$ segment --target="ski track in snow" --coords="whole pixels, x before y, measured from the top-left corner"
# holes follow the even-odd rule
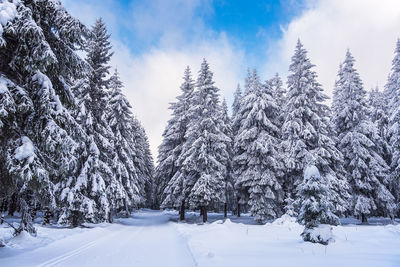
[[[0,267],[27,266],[77,266],[82,267],[120,266],[155,267],[163,266],[182,267],[200,266],[205,267],[238,267],[249,266],[254,267],[277,266],[326,266],[382,267],[400,266],[400,227],[397,223],[385,225],[383,219],[371,220],[372,225],[356,225],[354,219],[349,218],[344,220],[344,225],[334,227],[335,242],[325,246],[302,241],[300,234],[304,228],[291,217],[285,216],[264,225],[256,225],[248,214],[239,218],[232,216],[227,220],[223,220],[223,214],[209,213],[210,223],[202,224],[199,214],[187,211],[186,222],[182,223],[178,222],[178,214],[174,211],[161,212],[163,211],[140,210],[129,218],[117,219],[114,224],[87,225],[93,228],[83,228],[67,229],[38,226],[38,236],[34,238],[27,234],[9,240],[8,247],[0,248]],[[5,228],[0,228],[1,232],[5,233]]]
[[[37,266],[40,267],[55,266],[62,263],[67,263],[68,265],[68,259],[82,255],[88,250],[92,248],[99,248],[100,245],[104,245],[104,242],[109,240],[117,235],[121,236],[121,233],[124,233],[128,231],[129,230],[125,229],[122,230],[115,233],[112,233],[100,238],[90,242],[74,250],[65,253],[61,255],[47,261]],[[136,232],[140,232],[143,228],[144,227],[140,227]]]
[[[0,266],[37,266],[41,267],[54,266],[166,266],[183,267],[198,266],[184,237],[181,236],[176,228],[170,225],[174,223],[169,222],[170,215],[157,212],[148,211],[134,216],[132,218],[118,219],[115,224],[97,227],[93,229],[84,229],[82,234],[75,234],[30,251],[22,251],[9,257],[0,258]]]

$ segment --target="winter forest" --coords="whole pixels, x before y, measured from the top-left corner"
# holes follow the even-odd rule
[[[398,224],[400,215],[400,39],[395,43],[391,70],[384,88],[366,88],[357,69],[357,62],[350,50],[343,51],[343,58],[338,58],[337,74],[332,99],[326,94],[305,47],[299,39],[293,48],[288,77],[262,77],[257,70],[249,67],[246,79],[237,86],[232,105],[228,105],[216,84],[212,66],[205,58],[195,71],[188,66],[182,73],[180,93],[170,105],[170,116],[154,159],[150,149],[146,131],[124,93],[124,85],[116,66],[111,65],[113,49],[106,23],[100,18],[90,27],[68,13],[59,0],[0,0],[0,266],[3,259],[5,265],[72,266],[82,250],[90,251],[94,243],[51,259],[37,257],[35,262],[19,262],[12,259],[19,244],[25,254],[34,248],[23,247],[28,243],[37,245],[41,236],[77,235],[77,229],[102,235],[114,227],[126,235],[135,227],[165,227],[171,224],[187,239],[194,263],[182,263],[182,266],[229,266],[210,248],[202,251],[196,236],[207,236],[208,227],[227,227],[219,230],[231,236],[244,229],[256,232],[261,236],[269,231],[283,233],[294,230],[296,242],[325,249],[341,243],[340,231],[347,231],[356,224],[367,233],[381,227],[391,233],[387,239],[397,246],[400,240]],[[394,251],[392,262],[400,263],[400,254]],[[385,266],[390,262],[376,261],[370,266]],[[143,237],[148,243],[158,243],[157,238]],[[99,266],[90,261],[84,261],[83,266]],[[384,225],[372,226],[378,221],[385,221]],[[110,235],[108,242],[119,243]],[[246,261],[244,257],[230,267]],[[141,262],[136,266],[154,266]],[[215,251],[224,246],[217,243]],[[254,238],[247,244],[257,244]],[[127,264],[113,262],[119,267]],[[211,235],[205,244],[213,241]],[[256,260],[252,266],[261,266]],[[136,243],[133,235],[129,242]]]

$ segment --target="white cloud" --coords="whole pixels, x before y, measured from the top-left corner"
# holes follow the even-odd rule
[[[217,32],[207,26],[203,19],[213,15],[211,0],[160,0],[136,2],[131,10],[122,10],[117,1],[106,0],[102,1],[89,0],[84,2],[76,0],[64,0],[69,12],[91,25],[97,17],[101,15],[112,33],[115,55],[111,63],[120,70],[125,87],[125,93],[133,106],[133,110],[144,125],[149,137],[152,153],[156,156],[157,147],[161,142],[161,134],[171,113],[166,109],[179,93],[184,68],[188,65],[192,68],[192,73],[196,76],[203,56],[209,61],[217,86],[222,90],[221,94],[230,100],[237,84],[246,72],[246,62],[254,57],[259,61],[264,60],[258,55],[245,55],[244,51],[235,45],[235,41],[223,33]],[[343,59],[348,47],[357,60],[356,64],[367,90],[378,83],[382,88],[390,69],[396,38],[400,36],[400,0],[309,0],[304,11],[283,28],[283,39],[270,41],[266,59],[268,63],[262,70],[263,78],[267,78],[278,72],[285,76],[298,38],[300,38],[307,49],[312,62],[317,65],[316,70],[319,75],[319,80],[330,95],[332,90],[339,64]],[[140,54],[133,54],[131,45],[123,41],[130,37],[120,30],[121,25],[147,48]],[[124,13],[122,17],[117,14],[116,9]]]
[[[175,101],[175,97],[180,94],[180,83],[181,85],[184,69],[188,64],[191,68],[195,80],[201,63],[204,56],[207,59],[214,74],[214,79],[217,85],[221,90],[221,95],[227,97],[230,102],[238,81],[243,71],[241,68],[244,56],[242,52],[236,48],[229,42],[223,33],[216,39],[204,41],[195,45],[191,45],[173,49],[154,48],[142,55],[138,56],[133,56],[127,47],[119,43],[114,46],[116,52],[112,63],[118,67],[125,85],[125,93],[132,104],[134,112],[142,122],[149,136],[150,143],[153,154],[156,155],[157,147],[161,142],[162,133],[170,116],[169,108],[169,103]]]
[[[232,41],[223,33],[219,33],[205,26],[204,18],[213,13],[211,1],[197,0],[160,0],[137,2],[131,11],[123,11],[128,17],[120,18],[115,10],[120,8],[116,2],[109,0],[99,1],[89,0],[85,2],[74,0],[63,0],[70,13],[90,25],[94,23],[95,19],[99,16],[103,17],[112,34],[114,55],[111,63],[118,68],[125,86],[124,92],[133,106],[133,111],[143,124],[148,135],[153,156],[157,157],[157,148],[162,139],[162,133],[170,116],[169,103],[175,101],[175,97],[180,94],[179,90],[185,68],[189,65],[195,80],[203,58],[207,59],[213,72],[216,84],[221,90],[221,95],[227,98],[230,103],[237,85],[245,69],[243,65],[244,52],[234,45]],[[134,54],[127,43],[123,42],[127,37],[119,34],[118,23],[122,23],[125,28],[129,28],[136,39],[148,47],[142,54]]]
[[[308,8],[299,16],[283,28],[283,38],[271,46],[268,52],[268,63],[264,69],[265,73],[271,74],[278,71],[285,76],[298,38],[300,38],[305,47],[309,52],[310,60],[316,65],[315,69],[319,75],[319,79],[328,94],[331,95],[340,62],[344,61],[345,51],[349,48],[356,60],[356,65],[367,90],[378,85],[382,88],[386,81],[390,68],[396,41],[400,34],[400,1],[396,0],[313,0],[308,2]]]

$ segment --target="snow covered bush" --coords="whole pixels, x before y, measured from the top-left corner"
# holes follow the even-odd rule
[[[327,224],[322,224],[318,226],[313,228],[305,228],[305,229],[302,234],[304,241],[306,241],[314,243],[319,243],[324,245],[328,245],[328,243],[334,241],[333,236],[332,230],[332,226]]]

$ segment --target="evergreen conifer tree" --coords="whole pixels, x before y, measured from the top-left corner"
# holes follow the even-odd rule
[[[333,113],[332,119],[335,130],[338,135],[338,146],[344,157],[344,167],[346,172],[346,176],[352,188],[352,194],[353,198],[352,209],[354,215],[360,216],[363,222],[367,222],[367,216],[376,214],[393,216],[394,208],[394,199],[387,187],[387,181],[388,167],[386,163],[379,154],[377,146],[379,137],[376,127],[368,118],[369,111],[366,97],[366,93],[359,75],[354,67],[355,60],[349,51],[347,51],[346,58],[339,71],[339,77],[334,90]]]
[[[392,185],[393,191],[397,199],[398,204],[400,200],[400,107],[399,109],[400,103],[400,39],[398,39],[395,51],[395,56],[392,62],[392,69],[385,87],[384,96],[386,107],[385,113],[388,117],[387,134],[386,139],[390,147],[390,168],[389,181]],[[400,203],[397,206],[397,211],[400,211]]]
[[[305,241],[316,243],[321,243],[327,245],[331,238],[331,227],[327,228],[323,226],[323,233],[321,233],[321,224],[335,225],[339,225],[339,219],[333,212],[334,206],[330,200],[331,199],[330,195],[329,180],[322,176],[319,171],[313,164],[305,168],[304,173],[304,178],[297,188],[297,194],[300,206],[300,212],[299,210],[298,220],[305,225],[305,229],[301,235]],[[330,231],[330,235],[327,235],[326,231]]]
[[[235,117],[240,108],[240,103],[243,97],[242,95],[242,91],[239,83],[237,87],[237,88],[234,94],[234,101],[232,105],[232,116]]]
[[[317,81],[317,75],[312,69],[314,66],[307,56],[307,52],[299,40],[289,69],[290,73],[287,84],[288,86],[284,110],[285,116],[282,128],[282,146],[286,171],[283,187],[285,192],[288,204],[290,204],[290,198],[294,196],[296,186],[301,182],[303,170],[306,166],[313,164],[318,168],[322,176],[326,177],[329,181],[333,192],[331,201],[335,202],[335,212],[342,213],[348,209],[347,204],[349,196],[347,182],[344,176],[343,163],[343,156],[335,146],[335,139],[331,138],[331,128],[329,125],[328,118],[330,111],[328,107],[324,102],[328,97],[324,94],[320,84]]]
[[[276,172],[280,168],[280,164],[276,160],[278,157],[278,134],[279,130],[276,125],[278,116],[278,109],[270,87],[263,87],[260,82],[255,70],[251,78],[252,81],[251,86],[243,98],[238,113],[237,118],[240,122],[240,127],[234,141],[234,146],[235,156],[233,162],[235,169],[236,182],[235,186],[237,190],[242,204],[248,204],[250,210],[256,221],[261,222],[267,219],[273,218],[280,214],[279,207],[279,203],[282,199],[280,182],[277,179]]]
[[[233,206],[235,202],[235,198],[236,196],[234,186],[234,181],[233,177],[234,177],[232,168],[233,148],[233,138],[232,121],[228,114],[228,108],[225,98],[222,103],[222,114],[221,112],[222,117],[221,119],[223,123],[222,132],[230,139],[226,141],[226,148],[228,156],[225,164],[226,166],[226,174],[225,183],[226,187],[225,190],[226,197],[225,195],[224,212],[224,216],[227,217],[227,211],[228,207],[233,211]]]
[[[183,194],[183,177],[181,171],[182,162],[179,158],[186,140],[185,136],[189,122],[190,116],[189,109],[192,107],[191,102],[193,101],[194,83],[189,66],[187,67],[184,73],[184,81],[181,86],[181,95],[177,97],[177,101],[170,106],[172,113],[172,117],[168,122],[167,126],[163,134],[164,139],[159,147],[158,164],[155,175],[157,189],[156,190],[157,195],[156,198],[163,201],[162,206],[168,206],[181,207],[181,219],[184,219],[185,200],[186,198]]]
[[[0,156],[4,163],[0,168],[2,188],[2,197],[9,199],[11,214],[15,208],[15,203],[19,204],[21,210],[33,210],[29,205],[33,203],[48,207],[52,210],[58,210],[61,202],[56,191],[65,180],[75,175],[79,159],[78,152],[80,140],[84,139],[82,129],[73,116],[75,100],[71,88],[75,80],[81,78],[87,65],[76,53],[76,50],[82,48],[88,35],[88,31],[84,25],[68,14],[59,1],[49,1],[40,0],[32,2],[26,1],[1,3],[8,6],[10,20],[2,26],[0,41],[0,76],[2,107],[0,128],[2,132]],[[32,229],[29,219],[33,216],[25,214],[22,218],[23,229]]]
[[[190,206],[194,208],[201,207],[203,211],[203,222],[207,221],[207,207],[212,204],[225,203],[225,179],[227,170],[225,164],[229,158],[226,145],[231,140],[222,132],[221,107],[219,101],[219,90],[214,84],[212,71],[211,73],[208,63],[204,60],[200,69],[193,98],[192,106],[190,109],[190,121],[185,135],[186,141],[183,148],[181,156],[182,164],[182,172],[184,179],[185,189],[185,195],[187,191]]]

